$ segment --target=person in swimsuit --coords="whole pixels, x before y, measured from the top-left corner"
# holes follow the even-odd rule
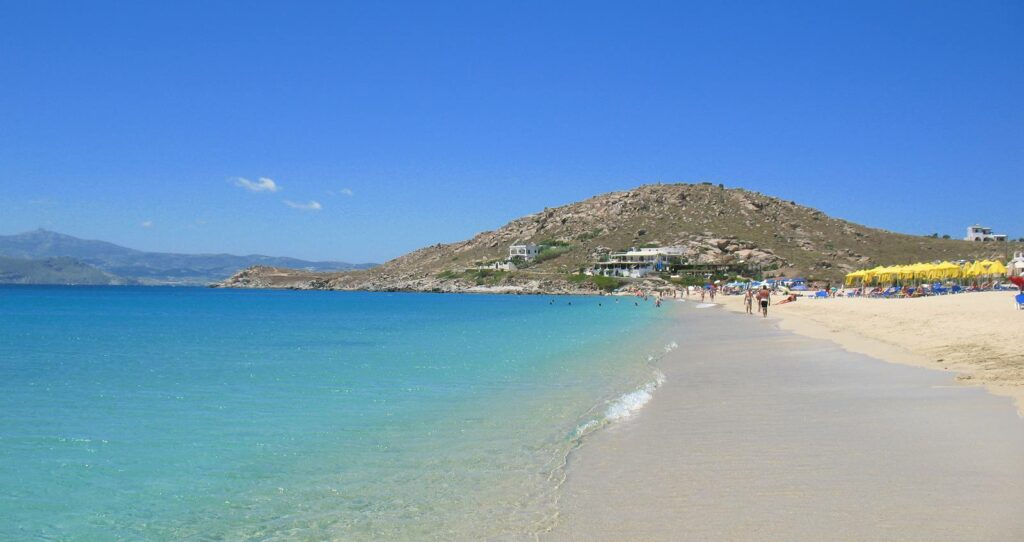
[[[744,295],[744,302],[747,315],[748,314],[752,314],[753,300],[754,294],[752,290],[748,289]]]
[[[761,290],[756,294],[760,307],[763,317],[767,317],[768,309],[770,302],[770,292],[766,286],[762,286]]]

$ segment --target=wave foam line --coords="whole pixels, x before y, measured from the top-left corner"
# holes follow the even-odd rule
[[[605,411],[604,418],[607,422],[612,422],[627,418],[631,416],[645,406],[653,397],[653,392],[664,383],[665,375],[659,371],[656,374],[655,380],[646,384],[635,391],[624,394],[611,403]]]

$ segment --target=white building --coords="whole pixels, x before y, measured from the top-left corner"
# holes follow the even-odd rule
[[[520,245],[511,245],[509,248],[509,259],[512,260],[519,258],[527,261],[531,261],[539,254],[541,246],[534,244],[522,244]]]
[[[1003,234],[993,234],[992,229],[975,224],[967,228],[967,235],[964,240],[971,241],[979,241],[983,242],[992,241],[1007,241],[1007,235]]]
[[[595,262],[589,274],[608,276],[613,276],[633,278],[640,278],[650,273],[667,269],[671,258],[679,259],[684,253],[684,249],[680,247],[655,247],[651,248],[631,249],[627,251],[611,253],[606,261]]]
[[[1016,252],[1013,259],[1007,263],[1008,276],[1024,276],[1024,252]]]
[[[479,265],[475,269],[482,270],[514,271],[518,268],[513,261],[509,260],[502,261],[496,261],[485,264]]]

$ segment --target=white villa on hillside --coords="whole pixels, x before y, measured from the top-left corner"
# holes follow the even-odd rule
[[[976,224],[967,228],[967,235],[964,240],[971,241],[980,241],[984,242],[991,241],[1007,241],[1007,235],[1003,234],[993,234],[991,228],[985,227]]]
[[[667,269],[671,257],[680,258],[684,253],[684,249],[680,247],[654,247],[650,248],[631,249],[623,252],[610,253],[606,261],[595,262],[592,268],[586,273],[594,275],[613,276],[635,278],[640,278],[650,273]]]
[[[519,258],[527,261],[531,261],[539,254],[541,247],[540,245],[532,244],[522,244],[518,245],[511,245],[509,248],[509,260],[513,260]]]

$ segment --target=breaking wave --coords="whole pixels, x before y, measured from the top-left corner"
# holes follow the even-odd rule
[[[654,368],[654,378],[633,391],[625,393],[605,403],[603,412],[597,417],[579,425],[576,429],[574,437],[578,439],[605,425],[629,418],[641,409],[653,398],[653,393],[665,382],[666,376],[660,371]],[[666,354],[678,348],[678,343],[674,341],[665,345],[663,349]],[[653,363],[657,359],[653,356],[648,356],[648,362]]]

